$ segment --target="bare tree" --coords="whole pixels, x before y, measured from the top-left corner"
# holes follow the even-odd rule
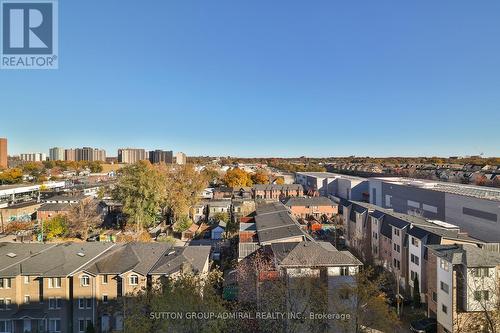
[[[495,333],[500,332],[500,300],[499,296],[500,284],[498,278],[498,273],[496,268],[485,268],[459,269],[456,270],[456,276],[457,284],[462,291],[466,293],[466,298],[461,295],[456,295],[457,299],[463,302],[467,300],[468,306],[465,304],[458,304],[455,325],[456,332],[462,333],[474,331],[475,332],[482,332]]]
[[[82,200],[73,206],[69,212],[67,216],[69,236],[76,237],[85,240],[88,238],[89,232],[98,227],[102,222],[101,216],[98,212],[98,205],[96,201],[92,200]]]
[[[270,258],[262,251],[258,251],[238,264],[237,270],[239,293],[239,299],[238,306],[244,311],[252,310],[257,313],[278,314],[275,318],[261,317],[250,323],[245,322],[239,323],[245,327],[238,327],[237,331],[241,330],[245,331],[251,328],[261,332],[324,332],[328,330],[329,323],[327,319],[321,318],[311,318],[310,313],[328,313],[328,291],[324,282],[319,275],[304,275],[293,277],[288,275],[283,271],[278,271]]]
[[[396,314],[388,305],[386,301],[386,296],[379,290],[385,281],[384,276],[380,275],[377,276],[372,268],[367,267],[356,275],[354,283],[345,283],[339,290],[339,295],[342,300],[335,304],[336,310],[340,312],[348,313],[352,316],[350,321],[341,322],[344,332],[368,332],[372,329],[377,329],[386,332],[394,330],[399,323]]]

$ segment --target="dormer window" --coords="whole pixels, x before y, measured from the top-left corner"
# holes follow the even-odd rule
[[[80,285],[83,286],[89,286],[90,284],[90,277],[87,275],[82,275],[80,278]]]

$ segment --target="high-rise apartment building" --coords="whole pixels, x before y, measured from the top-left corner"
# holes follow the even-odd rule
[[[79,148],[75,149],[76,160],[79,161],[105,161],[106,157],[105,155],[105,151],[101,149],[88,147],[82,147],[84,148]]]
[[[76,153],[75,149],[65,149],[65,161],[76,161]]]
[[[175,163],[178,164],[186,164],[187,159],[186,154],[182,153],[183,152],[179,152],[175,154]]]
[[[148,159],[145,149],[129,148],[124,148],[122,149],[118,149],[118,162],[121,163],[126,163],[131,164],[135,163],[139,161]]]
[[[149,159],[151,163],[163,163],[172,164],[173,162],[173,152],[171,151],[156,150],[154,151],[150,151],[149,154]]]
[[[44,153],[26,153],[24,154],[20,154],[20,158],[22,161],[31,162],[41,162],[46,160],[46,154]]]
[[[7,139],[5,138],[0,138],[0,168],[7,168],[8,166],[8,158],[7,143]]]
[[[65,160],[65,149],[60,147],[54,147],[49,150],[49,159],[53,161],[61,161]]]
[[[86,147],[82,147],[84,148],[68,149],[65,150],[65,161],[99,161],[106,162],[106,155],[105,150],[96,148]]]

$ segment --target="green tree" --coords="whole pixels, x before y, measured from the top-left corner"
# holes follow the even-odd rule
[[[148,161],[141,161],[135,164],[127,166],[120,170],[120,177],[112,193],[114,198],[123,204],[123,212],[127,217],[127,223],[134,226],[137,233],[139,233],[154,223],[160,210],[161,204],[164,200],[165,184],[165,177],[154,167]]]
[[[169,166],[163,164],[156,166],[163,177],[162,194],[163,199],[162,206],[163,209],[169,212],[171,217],[176,220],[178,216],[188,215],[191,207],[198,203],[199,199],[199,193],[207,186],[208,182],[200,173],[195,170],[194,166],[189,164]]]
[[[174,222],[173,229],[174,231],[180,233],[188,229],[193,223],[193,221],[186,215],[181,215],[175,223]]]
[[[218,184],[221,180],[221,175],[219,171],[213,167],[211,166],[206,166],[201,172],[201,173],[205,178],[209,184]]]
[[[89,162],[89,164],[87,166],[92,173],[99,173],[103,171],[103,169],[102,165],[100,161],[91,161],[93,162]]]
[[[57,215],[52,218],[48,220],[43,223],[43,227],[44,237],[49,240],[52,240],[57,238],[61,238],[66,236],[68,232],[68,223],[66,217],[62,215]]]
[[[414,305],[416,308],[420,308],[421,304],[420,291],[419,286],[419,282],[418,277],[415,277],[414,282],[413,280],[414,285],[413,290],[413,301]]]
[[[227,223],[230,221],[229,214],[226,212],[218,212],[213,215],[213,219],[217,221],[221,221]]]
[[[56,163],[54,161],[50,160],[48,161],[43,161],[42,163],[45,169],[51,169],[55,167],[56,165]]]

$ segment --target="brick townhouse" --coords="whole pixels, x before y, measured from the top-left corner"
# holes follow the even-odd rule
[[[293,184],[275,185],[277,184],[263,185],[259,184],[253,186],[253,195],[255,199],[263,199],[271,201],[278,201],[285,198],[292,197],[299,197],[304,195],[304,191],[302,185],[298,184]]]
[[[346,229],[346,242],[349,248],[356,250],[365,261],[371,261],[375,264],[383,267],[394,274],[395,278],[399,279],[400,286],[409,294],[413,294],[414,280],[418,281],[421,293],[421,298],[423,302],[427,301],[425,290],[427,286],[425,266],[425,246],[436,244],[471,244],[475,246],[483,246],[484,242],[468,236],[457,227],[444,222],[428,220],[424,218],[395,212],[370,204],[359,202],[344,201],[343,206],[344,225]]]
[[[284,204],[289,208],[291,212],[296,218],[300,218],[305,219],[311,217],[320,220],[324,216],[331,219],[334,215],[338,214],[338,205],[328,198],[324,197],[292,197],[287,199]]]
[[[131,295],[138,291],[149,287],[163,278],[187,271],[202,273],[208,271],[210,248],[205,246],[173,248],[169,244],[157,243],[125,243],[117,244],[96,242],[87,243],[32,244],[0,243],[0,312],[0,328],[7,332],[42,331],[84,333],[88,325],[92,324],[98,333],[124,330],[123,314],[119,305],[123,297]]]

